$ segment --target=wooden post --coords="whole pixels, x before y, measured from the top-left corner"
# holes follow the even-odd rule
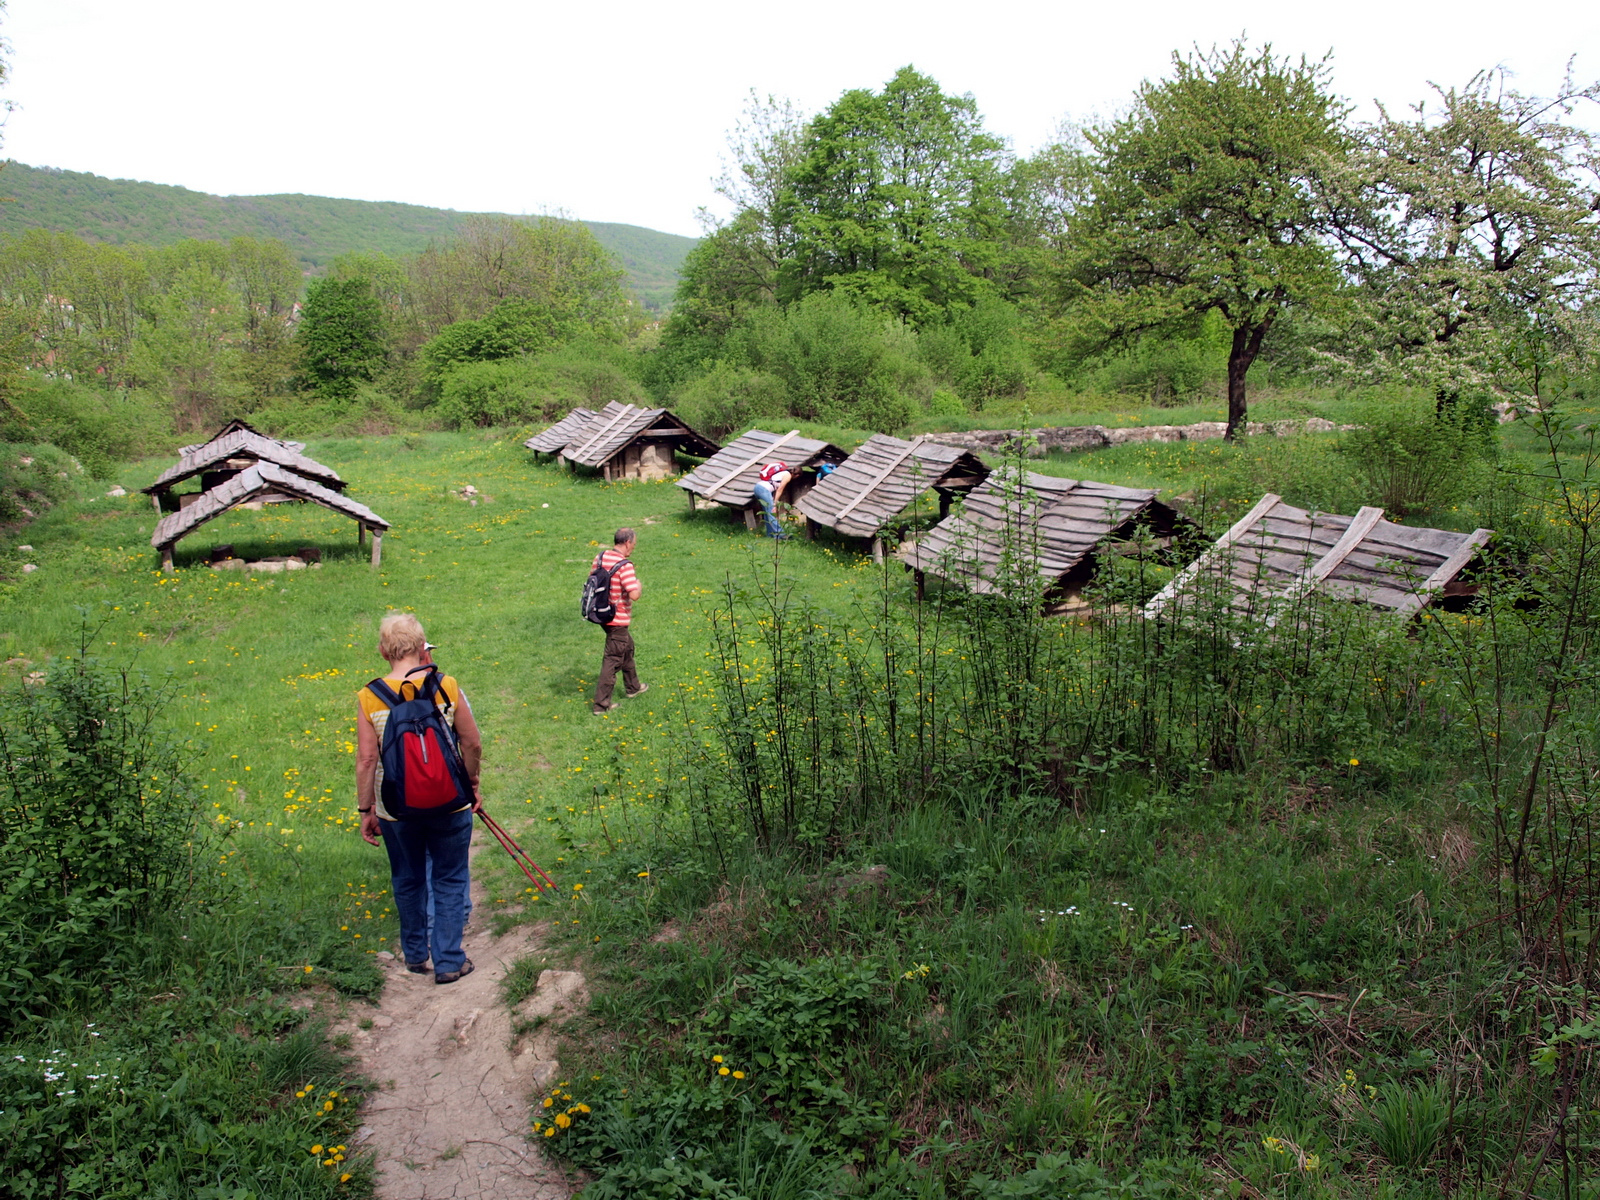
[[[358,549],[365,548],[365,542],[366,528],[364,524],[358,521]]]
[[[382,540],[383,535],[381,530],[374,528],[372,532],[372,542],[371,565],[373,569],[379,568],[381,562]]]
[[[808,516],[805,518],[804,533],[806,541],[814,541],[816,536],[817,524],[813,519]]]
[[[882,536],[877,536],[872,539],[871,546],[872,559],[875,564],[882,564],[885,559],[885,545]]]
[[[161,547],[161,567],[162,571],[169,573],[175,572],[174,560],[173,561],[174,547],[171,543]]]
[[[951,507],[952,498],[950,493],[942,490],[939,494],[940,506],[939,519],[943,520],[948,517]]]
[[[689,511],[694,514],[697,510],[697,495],[692,491],[686,491],[688,502]]]
[[[157,493],[152,493],[151,497],[154,509],[158,514],[162,513],[160,495]]]
[[[758,520],[756,514],[756,508],[752,506],[747,506],[742,510],[746,529],[753,531],[757,529]]]
[[[925,597],[925,592],[926,576],[923,570],[917,569],[913,571],[916,598],[920,603]]]

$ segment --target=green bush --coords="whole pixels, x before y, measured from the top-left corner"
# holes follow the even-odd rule
[[[932,396],[932,375],[915,354],[916,336],[909,328],[842,295],[815,293],[786,308],[759,310],[727,339],[728,358],[782,380],[788,392],[790,414],[800,419],[891,432],[904,427]]]
[[[449,429],[511,424],[521,421],[554,419],[577,405],[598,409],[611,402],[643,404],[649,402],[638,380],[632,356],[623,348],[585,339],[541,354],[452,366],[440,378],[438,403],[429,411]]]
[[[85,386],[62,380],[32,382],[15,395],[15,410],[0,409],[0,441],[31,443],[47,442],[78,458],[94,478],[110,478],[118,463],[136,459],[161,447],[171,436],[171,408],[143,391]]]
[[[185,775],[186,760],[156,724],[166,699],[163,691],[127,673],[112,673],[79,658],[54,662],[41,683],[20,685],[0,696],[0,930],[9,953],[0,974],[0,1025],[6,1028],[98,993],[104,981],[138,965],[146,951],[140,935],[154,916],[177,909],[195,886],[194,861],[207,852],[208,828],[199,820],[200,804]]]
[[[781,418],[788,414],[788,390],[783,380],[775,376],[719,361],[710,370],[677,390],[669,399],[669,403],[680,418],[693,428],[709,437],[720,439],[769,418]]]
[[[1358,428],[1346,434],[1340,448],[1354,480],[1371,500],[1394,516],[1413,515],[1446,507],[1482,488],[1496,452],[1492,438],[1486,436],[1482,420],[1463,405],[1436,412],[1432,403],[1422,398],[1393,397],[1365,405],[1358,414]]]

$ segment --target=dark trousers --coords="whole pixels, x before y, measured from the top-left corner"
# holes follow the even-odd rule
[[[598,711],[610,703],[617,672],[622,671],[626,690],[633,693],[639,690],[640,682],[635,664],[633,640],[628,626],[605,626],[606,636],[600,673],[597,682],[594,705]]]

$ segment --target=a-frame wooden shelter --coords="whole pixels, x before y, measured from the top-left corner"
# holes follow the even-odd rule
[[[691,509],[702,501],[723,505],[743,514],[747,527],[756,528],[756,508],[753,489],[763,467],[774,460],[786,462],[794,475],[782,499],[793,504],[817,482],[816,468],[825,462],[839,467],[851,457],[845,450],[825,441],[804,437],[796,429],[784,434],[752,428],[676,482],[688,493]]]

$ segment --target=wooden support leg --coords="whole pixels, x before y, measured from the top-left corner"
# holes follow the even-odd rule
[[[161,513],[161,503],[159,494],[152,494],[151,499],[155,510],[158,515]]]
[[[945,519],[949,514],[951,506],[951,495],[947,492],[939,492],[940,508],[939,516],[941,520]]]
[[[358,522],[358,549],[365,548],[365,543],[366,528],[363,523]]]
[[[913,572],[916,599],[920,602],[925,598],[926,577],[925,572],[919,569]]]
[[[697,512],[697,496],[693,491],[685,493],[688,497],[688,506],[691,513]]]
[[[814,541],[816,536],[817,524],[812,518],[806,517],[804,529],[805,539],[808,541]]]
[[[173,546],[171,544],[161,547],[161,569],[165,572],[171,573],[175,571],[173,556],[174,552]]]
[[[757,529],[758,520],[755,507],[747,507],[742,510],[744,522],[747,529],[753,531]]]
[[[885,545],[882,537],[873,537],[871,544],[871,551],[874,564],[882,564],[885,559]]]
[[[372,540],[371,567],[376,570],[380,565],[382,549],[382,535],[381,531],[374,529]]]

